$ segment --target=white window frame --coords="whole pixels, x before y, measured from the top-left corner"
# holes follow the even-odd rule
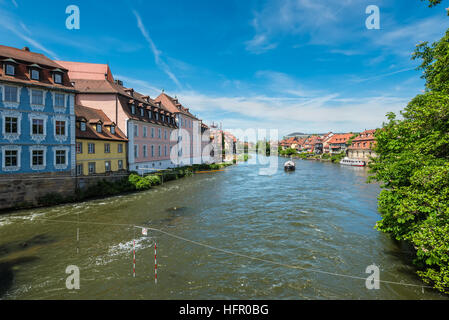
[[[82,121],[80,123],[80,130],[84,132],[85,130],[86,132],[86,122]]]
[[[44,90],[34,88],[30,88],[29,93],[30,105],[33,110],[35,110],[42,111],[45,107],[46,91]],[[37,104],[33,103],[33,91],[42,93],[42,104]]]
[[[12,108],[18,108],[18,107],[20,103],[20,96],[22,87],[16,86],[17,85],[4,84],[2,87],[2,101],[5,107]],[[17,97],[16,102],[6,101],[5,98],[6,91],[6,87],[13,87],[17,88]]]
[[[88,154],[95,154],[95,143],[88,143]],[[93,152],[89,152],[91,151],[91,148],[89,147],[93,146]]]
[[[41,77],[41,71],[39,69],[33,68],[30,71],[30,79],[33,80],[40,81]],[[37,79],[34,79],[33,76],[33,72],[37,72]]]
[[[11,145],[7,146],[3,146],[1,152],[2,150],[2,171],[7,172],[11,172],[20,170],[21,166],[21,151],[22,147],[20,146]],[[17,151],[17,166],[11,167],[5,167],[6,162],[5,161],[6,155],[6,151]]]
[[[46,157],[47,151],[47,147],[45,146],[30,146],[29,150],[30,152],[30,168],[33,170],[44,170],[46,167],[47,161]],[[33,165],[33,151],[43,151],[43,165]]]
[[[53,133],[55,140],[56,140],[61,143],[67,140],[70,129],[70,121],[68,117],[60,115],[55,115],[53,119],[53,129],[54,127]],[[56,121],[65,121],[65,133],[64,135],[60,135],[56,134]]]
[[[60,92],[52,92],[53,111],[58,112],[65,113],[67,105],[67,103],[68,95]],[[56,94],[62,94],[64,97],[64,106],[56,106]]]
[[[30,129],[30,133],[31,139],[37,143],[39,143],[46,139],[47,133],[47,124],[48,116],[44,114],[42,114],[30,113],[28,117],[29,117]],[[43,120],[43,134],[33,134],[33,121],[34,119],[39,120]]]
[[[62,84],[63,80],[63,75],[61,73],[57,72],[53,72],[53,79],[54,83],[58,84]],[[56,81],[56,76],[58,76],[58,74],[61,78],[61,81],[60,82]]]
[[[115,126],[113,125],[111,125],[110,130],[111,134],[115,134]]]
[[[68,168],[69,155],[70,149],[69,147],[54,147],[53,150],[53,155],[54,165],[55,169],[59,170],[63,170]],[[65,163],[63,164],[56,164],[56,152],[58,151],[65,151]]]
[[[6,62],[5,65],[4,69],[5,75],[10,76],[16,76],[16,70],[17,68],[15,64]],[[9,66],[13,68],[13,74],[8,73],[7,71]]]
[[[21,132],[21,127],[22,113],[20,112],[9,110],[5,110],[1,112],[2,122],[2,130],[3,138],[7,140],[11,143],[16,140],[20,138]],[[18,119],[17,132],[18,133],[6,133],[5,130],[6,129],[5,120],[6,117],[14,117]]]

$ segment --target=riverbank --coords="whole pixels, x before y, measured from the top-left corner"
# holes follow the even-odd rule
[[[332,155],[328,154],[323,154],[305,153],[301,153],[299,154],[281,154],[278,156],[285,158],[290,158],[304,160],[312,160],[326,162],[338,163],[345,157],[344,153]]]
[[[109,181],[105,179],[100,180],[95,184],[84,189],[77,189],[73,195],[66,196],[56,193],[50,193],[37,199],[37,203],[19,203],[15,206],[11,208],[0,210],[0,214],[4,214],[19,210],[53,206],[62,204],[82,202],[82,201],[98,199],[112,196],[121,195],[147,190],[171,180],[176,180],[184,177],[191,176],[197,172],[214,171],[219,170],[237,163],[239,161],[247,161],[248,157],[244,157],[235,161],[212,164],[200,164],[156,171],[152,173],[141,176],[134,172],[129,172],[129,174],[116,181]]]

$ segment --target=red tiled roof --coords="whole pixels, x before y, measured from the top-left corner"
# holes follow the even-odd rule
[[[71,91],[71,92],[75,92],[75,91],[68,77],[66,69],[52,60],[42,54],[33,52],[23,49],[19,49],[0,45],[0,62],[9,59],[15,60],[16,66],[15,75],[11,76],[4,73],[4,68],[0,68],[0,80],[26,85],[26,84],[30,85]],[[35,67],[39,69],[40,73],[40,80],[31,80],[30,67]],[[60,84],[54,82],[53,77],[53,71],[58,71],[62,73],[62,83]]]
[[[159,96],[154,99],[156,102],[160,102],[162,103],[162,107],[169,111],[173,113],[181,113],[187,115],[192,118],[199,120],[199,119],[195,117],[192,113],[190,113],[189,109],[184,107],[182,104],[180,104],[177,98],[173,98],[165,93],[161,93]]]
[[[342,144],[347,142],[354,134],[352,133],[346,133],[344,134],[334,134],[331,138],[327,143],[330,144]]]
[[[114,82],[114,78],[108,65],[106,64],[86,63],[66,61],[54,61],[65,68],[69,71],[69,75],[70,79],[75,79],[98,80],[103,80],[107,79],[109,81]]]
[[[106,128],[106,124],[114,124],[106,115],[102,110],[98,109],[91,108],[79,105],[75,105],[75,111],[77,122],[83,118],[87,120],[86,131],[81,131],[78,125],[76,127],[76,138],[81,139],[92,139],[109,140],[124,141],[128,141],[124,133],[115,125],[115,134],[113,134]],[[100,133],[97,132],[95,127],[88,125],[91,123],[97,123],[101,121],[102,123],[102,132]]]

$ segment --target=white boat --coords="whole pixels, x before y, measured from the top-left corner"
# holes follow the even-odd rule
[[[292,161],[290,160],[284,163],[284,169],[287,171],[291,171],[295,170],[295,163]]]
[[[361,160],[351,159],[347,157],[346,157],[340,161],[340,164],[344,165],[355,166],[362,167],[366,166],[366,162]]]

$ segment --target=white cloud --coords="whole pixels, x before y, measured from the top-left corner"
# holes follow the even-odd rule
[[[133,14],[135,15],[137,21],[137,25],[139,29],[149,45],[151,50],[153,53],[155,60],[156,65],[163,70],[174,83],[180,88],[182,87],[181,84],[177,78],[173,73],[170,68],[161,57],[161,53],[157,48],[155,44],[150,36],[143,23],[140,16],[137,11],[133,10]]]

